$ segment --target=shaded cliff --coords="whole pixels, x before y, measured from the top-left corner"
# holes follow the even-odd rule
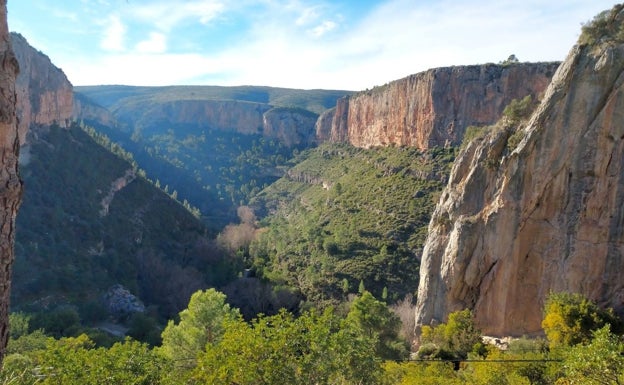
[[[385,146],[389,145],[410,146],[425,149],[433,147],[459,144],[467,127],[492,124],[498,120],[505,106],[512,100],[530,95],[535,99],[539,98],[549,83],[559,63],[514,63],[507,65],[479,65],[450,67],[433,69],[410,76],[373,89],[339,99],[332,120],[326,116],[317,125],[317,138],[337,142],[347,142],[358,147]]]
[[[145,137],[159,133],[171,127],[180,126],[197,129],[208,129],[248,135],[261,135],[268,139],[275,139],[287,146],[308,146],[316,143],[316,133],[315,126],[318,114],[335,105],[338,98],[351,93],[347,91],[329,90],[302,90],[251,86],[229,87],[205,86],[134,87],[124,86],[90,86],[88,87],[77,87],[78,95],[82,94],[110,111],[127,132]]]
[[[86,96],[79,93],[74,93],[72,119],[78,121],[85,121],[92,124],[94,122],[100,125],[114,127],[118,124],[115,118],[109,110],[99,105],[95,102],[91,100]]]
[[[575,46],[558,70],[541,103],[528,122],[515,131],[512,123],[503,121],[488,135],[469,144],[457,158],[447,186],[442,194],[429,226],[429,234],[422,257],[416,319],[418,326],[444,320],[449,312],[465,308],[473,309],[479,325],[486,334],[499,335],[540,334],[543,302],[549,291],[579,292],[605,306],[613,307],[621,313],[624,308],[624,205],[624,44],[607,36],[598,36],[596,44]],[[617,13],[621,7],[608,17],[615,17],[614,25],[622,25],[623,15]]]
[[[47,56],[31,47],[22,35],[15,33],[11,33],[11,42],[20,67],[20,72],[16,80],[17,106],[17,114],[19,121],[19,132],[20,142],[24,143],[28,129],[33,125],[50,125],[55,123],[63,127],[67,127],[72,116],[73,108],[73,87],[61,69],[53,65]]]

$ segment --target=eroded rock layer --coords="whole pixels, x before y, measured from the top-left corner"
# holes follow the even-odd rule
[[[621,312],[624,307],[624,188],[624,44],[602,44],[598,46],[576,46],[558,70],[546,92],[544,99],[522,131],[513,135],[515,143],[521,134],[523,138],[517,145],[508,139],[510,132],[503,129],[496,130],[484,139],[474,141],[458,156],[446,188],[433,215],[422,259],[416,319],[418,325],[444,321],[450,311],[472,308],[483,333],[491,335],[527,335],[541,333],[542,304],[549,291],[565,291],[581,293],[603,305],[612,307]]]
[[[317,124],[317,139],[338,142],[347,142],[355,146],[365,148],[390,145],[409,146],[425,149],[436,146],[456,145],[461,143],[466,127],[473,125],[478,126],[492,124],[499,119],[504,108],[512,100],[530,95],[535,99],[539,98],[549,83],[559,63],[515,63],[507,65],[481,65],[438,68],[415,74],[374,89],[339,99],[332,118],[323,117]]]
[[[17,106],[17,114],[19,121],[19,132],[20,142],[24,143],[27,131],[33,124],[47,126],[55,123],[62,127],[67,127],[72,117],[73,107],[73,88],[62,70],[53,65],[47,56],[31,47],[23,36],[11,32],[10,36],[14,52],[20,67],[20,71],[16,80]]]

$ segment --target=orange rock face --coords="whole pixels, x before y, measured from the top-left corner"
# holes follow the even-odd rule
[[[425,149],[436,146],[458,145],[461,141],[466,127],[473,125],[479,126],[492,124],[499,119],[504,108],[512,100],[530,95],[540,99],[559,63],[518,63],[505,66],[492,64],[486,65],[464,66],[433,69],[392,82],[384,86],[343,98],[338,101],[333,118],[317,123],[317,137],[320,141],[347,142],[358,147],[386,146],[391,145],[416,147]]]
[[[33,125],[49,125],[56,123],[63,127],[67,126],[72,117],[73,107],[73,87],[61,70],[53,65],[48,57],[30,46],[26,40],[19,34],[11,33],[11,42],[20,67],[20,71],[16,80],[17,106],[17,115],[19,119],[19,132],[20,142],[24,143],[28,129]]]
[[[624,307],[624,150],[624,43],[595,47],[575,47],[559,68],[546,92],[544,100],[520,133],[523,139],[511,149],[507,143],[509,132],[497,131],[483,139],[474,141],[458,156],[449,180],[431,220],[428,238],[423,252],[416,318],[418,325],[444,321],[450,312],[471,307],[484,334],[521,336],[541,333],[542,306],[549,291],[565,291],[581,293],[602,305],[612,307],[622,314]]]

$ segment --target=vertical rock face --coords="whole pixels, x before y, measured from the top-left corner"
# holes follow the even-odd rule
[[[31,47],[23,36],[11,32],[10,37],[16,57],[21,69],[16,81],[17,99],[17,113],[19,120],[19,134],[21,143],[24,143],[27,131],[33,124],[40,125],[49,125],[56,123],[65,128],[72,117],[73,107],[73,87],[63,72],[52,64],[47,56]]]
[[[168,124],[194,125],[219,130],[236,132],[244,134],[261,134],[266,137],[276,139],[289,146],[311,143],[315,141],[315,125],[317,118],[316,114],[300,108],[274,108],[270,104],[230,100],[173,100],[160,103],[151,100],[122,108],[114,112],[118,119],[136,127],[140,127],[146,130]]]
[[[404,78],[375,89],[340,99],[331,122],[326,118],[317,125],[317,139],[338,142],[347,142],[358,147],[386,146],[390,145],[411,146],[425,149],[435,146],[456,145],[460,143],[467,126],[492,124],[498,120],[505,106],[512,100],[530,95],[535,99],[541,95],[549,83],[559,63],[516,63],[508,65],[486,65],[464,66],[433,69]]]
[[[19,177],[18,168],[19,143],[18,136],[16,110],[16,94],[15,81],[18,71],[18,64],[11,47],[11,41],[8,30],[6,0],[0,0],[0,149],[1,153],[0,158],[0,267],[0,368],[6,352],[6,345],[8,338],[8,317],[12,266],[14,258],[15,223],[17,211],[21,200],[22,185]]]
[[[78,93],[74,93],[73,110],[72,119],[78,121],[83,120],[95,122],[107,126],[112,127],[117,124],[115,117],[105,108],[92,101],[88,98]]]
[[[444,321],[450,312],[465,308],[472,308],[478,323],[486,334],[497,335],[541,334],[542,305],[549,291],[565,291],[582,293],[591,299],[622,312],[624,305],[624,197],[624,44],[610,42],[590,46],[576,45],[558,70],[541,103],[527,124],[513,136],[522,135],[522,141],[508,141],[509,131],[496,130],[484,139],[474,141],[459,155],[429,226],[429,233],[422,259],[416,316],[417,325]],[[617,15],[618,23],[622,23],[623,15]]]
[[[315,134],[315,125],[318,117],[316,114],[306,110],[293,108],[274,108],[263,114],[263,129],[262,131],[264,136],[274,138],[290,147],[297,145],[310,145],[316,141]]]

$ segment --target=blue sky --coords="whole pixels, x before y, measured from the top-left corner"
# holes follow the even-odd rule
[[[31,45],[48,55],[56,66],[61,67],[74,85],[120,84],[139,85],[201,84],[216,85],[262,85],[310,89],[314,88],[363,90],[434,67],[499,62],[514,53],[521,61],[540,61],[563,60],[580,33],[580,26],[600,11],[610,8],[615,2],[599,0],[378,0],[327,1],[323,0],[83,0],[8,0],[9,28],[24,35]]]

